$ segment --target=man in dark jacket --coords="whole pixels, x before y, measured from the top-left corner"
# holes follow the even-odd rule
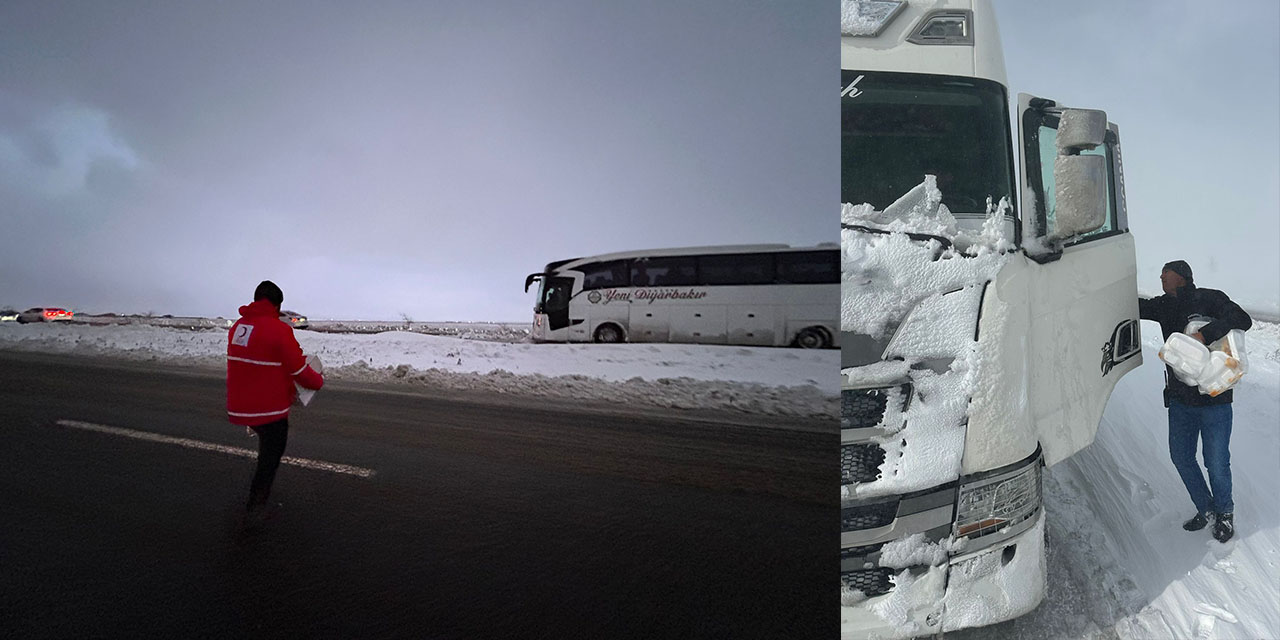
[[[1214,537],[1222,543],[1234,535],[1232,489],[1229,456],[1229,442],[1232,425],[1232,391],[1228,390],[1214,397],[1200,393],[1197,387],[1185,384],[1167,366],[1164,404],[1168,408],[1170,456],[1197,510],[1197,514],[1182,525],[1187,531],[1196,531],[1206,526],[1210,517],[1215,519]],[[1252,326],[1252,319],[1222,291],[1195,287],[1191,267],[1183,260],[1167,263],[1162,269],[1161,280],[1164,295],[1151,299],[1139,299],[1140,318],[1159,322],[1166,341],[1174,333],[1185,333],[1186,326],[1193,320],[1208,320],[1207,324],[1189,335],[1205,344],[1212,344],[1234,329],[1247,330]],[[1196,458],[1197,440],[1202,441],[1203,455],[1209,479],[1208,485]]]

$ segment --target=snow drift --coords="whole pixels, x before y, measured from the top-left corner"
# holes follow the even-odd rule
[[[358,335],[299,331],[295,333],[305,353],[321,357],[330,379],[472,391],[682,409],[713,409],[799,417],[833,417],[839,414],[839,351],[801,349],[672,344],[537,344],[495,340],[493,336],[467,339],[400,331]],[[182,329],[141,325],[101,326],[50,324],[18,325],[0,324],[0,349],[34,352],[78,354],[219,368],[225,364],[226,329]]]

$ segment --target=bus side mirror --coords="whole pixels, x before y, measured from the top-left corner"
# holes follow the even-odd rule
[[[1067,109],[1062,112],[1056,140],[1058,151],[1054,165],[1055,199],[1054,227],[1049,235],[1051,241],[1061,241],[1096,230],[1105,224],[1107,211],[1106,157],[1102,155],[1081,155],[1080,151],[1091,150],[1104,143],[1107,127],[1106,112],[1095,110]]]
[[[535,273],[527,276],[524,287],[524,291],[527,292],[532,283],[542,278],[544,274],[540,273]]]

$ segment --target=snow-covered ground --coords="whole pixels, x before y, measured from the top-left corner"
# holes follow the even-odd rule
[[[560,398],[686,409],[724,409],[776,415],[835,417],[839,409],[839,351],[673,344],[537,344],[501,339],[506,328],[496,327],[488,333],[474,329],[473,339],[398,331],[370,334],[348,334],[295,331],[305,353],[319,355],[330,378]],[[0,323],[0,349],[102,356],[213,367],[225,364],[226,329],[184,329],[133,324],[116,326]]]
[[[1175,637],[1280,639],[1280,325],[1259,322],[1246,335],[1251,371],[1240,381],[1234,394],[1231,454],[1237,537],[1224,545],[1213,540],[1206,530],[1192,534],[1181,529],[1180,523],[1196,511],[1168,457],[1167,414],[1162,404],[1163,368],[1155,355],[1163,341],[1155,323],[1144,323],[1144,365],[1120,382],[1107,409],[1095,444],[1068,462],[1063,477],[1088,482],[1090,508],[1106,530],[1110,550],[1150,603],[1139,613],[1121,623],[1139,637],[1161,637],[1166,624]]]
[[[1280,639],[1280,325],[1258,322],[1246,335],[1251,368],[1235,392],[1232,455],[1237,537],[1223,546],[1212,539],[1208,530],[1188,534],[1179,525],[1194,510],[1167,454],[1167,414],[1162,405],[1163,367],[1156,355],[1161,343],[1158,326],[1144,321],[1144,365],[1121,380],[1110,401],[1094,444],[1047,472],[1045,483],[1050,594],[1035,612],[1007,623],[947,635],[958,638],[1207,638]],[[836,411],[838,352],[683,345],[540,345],[471,340],[396,332],[367,335],[324,334],[298,331],[305,352],[319,354],[334,378],[576,398],[613,399],[678,407],[740,408],[764,413],[797,414]],[[185,330],[144,326],[22,325],[0,324],[0,349],[93,355],[221,367],[225,336],[222,330]]]
[[[1144,364],[1119,382],[1110,401],[1094,444],[1047,472],[1045,482],[1045,505],[1048,516],[1049,595],[1035,612],[1007,623],[948,635],[957,638],[1159,639],[1198,638],[1280,640],[1280,325],[1258,322],[1246,335],[1251,370],[1236,387],[1231,451],[1237,536],[1225,545],[1212,540],[1210,528],[1189,534],[1180,526],[1195,510],[1168,456],[1167,415],[1161,396],[1164,369],[1156,354],[1163,342],[1156,323],[1143,322]]]

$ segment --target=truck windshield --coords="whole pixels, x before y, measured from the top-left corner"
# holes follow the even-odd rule
[[[1005,90],[999,83],[980,79],[927,75],[842,70],[842,203],[871,204],[879,211],[922,182],[926,174],[935,175],[946,207],[955,214],[984,214],[988,196],[995,202],[1014,193],[1008,112]]]

